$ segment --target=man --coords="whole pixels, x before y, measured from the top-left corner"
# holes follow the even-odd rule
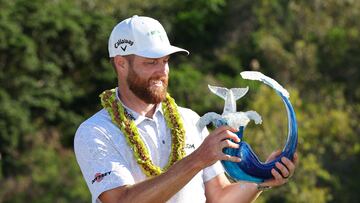
[[[184,52],[188,54],[186,50],[170,45],[166,32],[160,23],[153,18],[134,16],[119,23],[113,30],[110,36],[108,45],[110,58],[117,74],[118,82],[118,88],[101,93],[103,109],[81,124],[76,133],[74,144],[76,157],[88,186],[92,194],[92,201],[108,203],[119,202],[251,202],[260,194],[262,188],[282,185],[287,182],[289,177],[294,173],[297,156],[294,157],[294,163],[284,157],[276,166],[281,173],[274,169],[272,171],[274,178],[261,184],[242,182],[230,184],[225,175],[219,160],[240,161],[238,157],[232,157],[223,153],[222,149],[226,147],[238,148],[239,138],[234,134],[237,130],[227,126],[219,127],[209,134],[206,129],[202,132],[198,131],[195,124],[199,118],[197,114],[189,109],[177,107],[173,100],[167,93],[168,78],[169,70],[168,63],[170,55],[176,52]],[[271,155],[269,159],[275,158],[279,151]]]

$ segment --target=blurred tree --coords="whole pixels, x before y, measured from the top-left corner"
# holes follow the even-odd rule
[[[96,98],[103,85],[114,84],[114,76],[109,64],[105,63],[107,34],[111,28],[113,21],[93,11],[88,13],[83,11],[78,7],[74,7],[73,1],[19,1],[1,1],[0,13],[0,110],[1,114],[0,127],[1,181],[2,190],[0,200],[7,202],[21,202],[35,200],[39,202],[51,202],[55,199],[66,203],[72,198],[82,200],[88,198],[88,192],[78,191],[85,186],[71,150],[73,135],[78,125],[99,104],[86,100],[85,96],[92,96]],[[36,139],[49,140],[49,130],[62,134],[57,141],[60,149],[55,149],[45,143],[37,144]],[[61,165],[66,165],[70,168],[62,169]],[[59,153],[64,153],[63,157],[57,157]],[[68,160],[72,164],[65,164]],[[65,185],[72,187],[61,187]],[[64,189],[63,193],[60,188]]]

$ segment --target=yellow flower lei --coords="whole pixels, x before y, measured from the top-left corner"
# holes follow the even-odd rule
[[[125,114],[125,111],[122,105],[116,98],[116,89],[110,89],[112,90],[107,90],[100,94],[101,102],[102,106],[107,110],[110,115],[112,120],[120,129],[124,135],[126,139],[128,144],[132,150],[135,158],[140,167],[145,174],[149,177],[156,176],[164,172],[172,165],[177,161],[181,159],[185,156],[184,145],[185,147],[185,132],[181,118],[178,111],[177,106],[173,98],[168,94],[166,96],[166,100],[162,103],[162,107],[167,125],[171,129],[172,141],[171,151],[167,165],[162,169],[158,166],[154,165],[149,154],[148,150],[145,145],[141,138],[137,128],[133,120],[128,118]]]

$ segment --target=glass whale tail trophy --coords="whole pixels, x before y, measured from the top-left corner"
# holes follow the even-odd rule
[[[240,73],[241,77],[244,79],[261,81],[275,90],[277,94],[281,97],[287,111],[288,123],[288,136],[284,147],[280,155],[270,162],[261,162],[248,143],[246,143],[243,139],[244,130],[249,121],[252,120],[257,124],[261,124],[262,122],[261,116],[255,111],[239,112],[236,111],[236,101],[247,94],[248,88],[232,88],[230,89],[208,85],[211,92],[221,97],[225,100],[224,112],[220,115],[214,112],[207,113],[202,116],[197,123],[198,130],[201,130],[211,123],[216,127],[223,125],[227,125],[240,130],[236,133],[241,140],[239,143],[239,148],[224,148],[224,153],[233,156],[239,157],[241,160],[240,162],[222,161],[221,162],[227,174],[236,181],[242,180],[260,183],[265,180],[273,178],[271,171],[274,168],[278,170],[275,165],[276,162],[281,162],[281,157],[286,157],[291,160],[292,160],[297,147],[298,137],[297,123],[294,110],[289,99],[289,94],[287,90],[283,88],[280,84],[273,79],[257,71],[245,71]]]

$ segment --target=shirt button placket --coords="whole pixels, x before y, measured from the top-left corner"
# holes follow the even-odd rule
[[[159,150],[160,156],[164,159],[167,153],[166,152],[167,145],[166,136],[166,130],[161,129],[165,127],[166,126],[162,126],[167,122],[162,122],[161,118],[162,120],[163,118],[159,115],[161,115],[160,112],[159,114],[155,116],[154,120],[155,122],[158,135],[159,143]]]
[[[157,125],[157,122],[154,120],[149,120],[150,123],[153,128],[155,133],[156,133],[155,138],[156,144],[158,148],[161,148],[161,146],[159,142],[159,133]],[[156,163],[157,163],[156,165],[160,166],[160,160],[161,152],[160,154],[159,149],[154,149],[155,152],[156,150],[156,157],[153,158],[156,159]]]
[[[161,166],[161,155],[163,154],[162,152],[163,146],[162,146],[164,142],[161,132],[159,128],[159,125],[157,119],[155,119],[154,122],[156,129],[158,141],[158,145],[159,147],[158,152],[159,156],[158,157],[159,161],[158,159],[159,166]]]

